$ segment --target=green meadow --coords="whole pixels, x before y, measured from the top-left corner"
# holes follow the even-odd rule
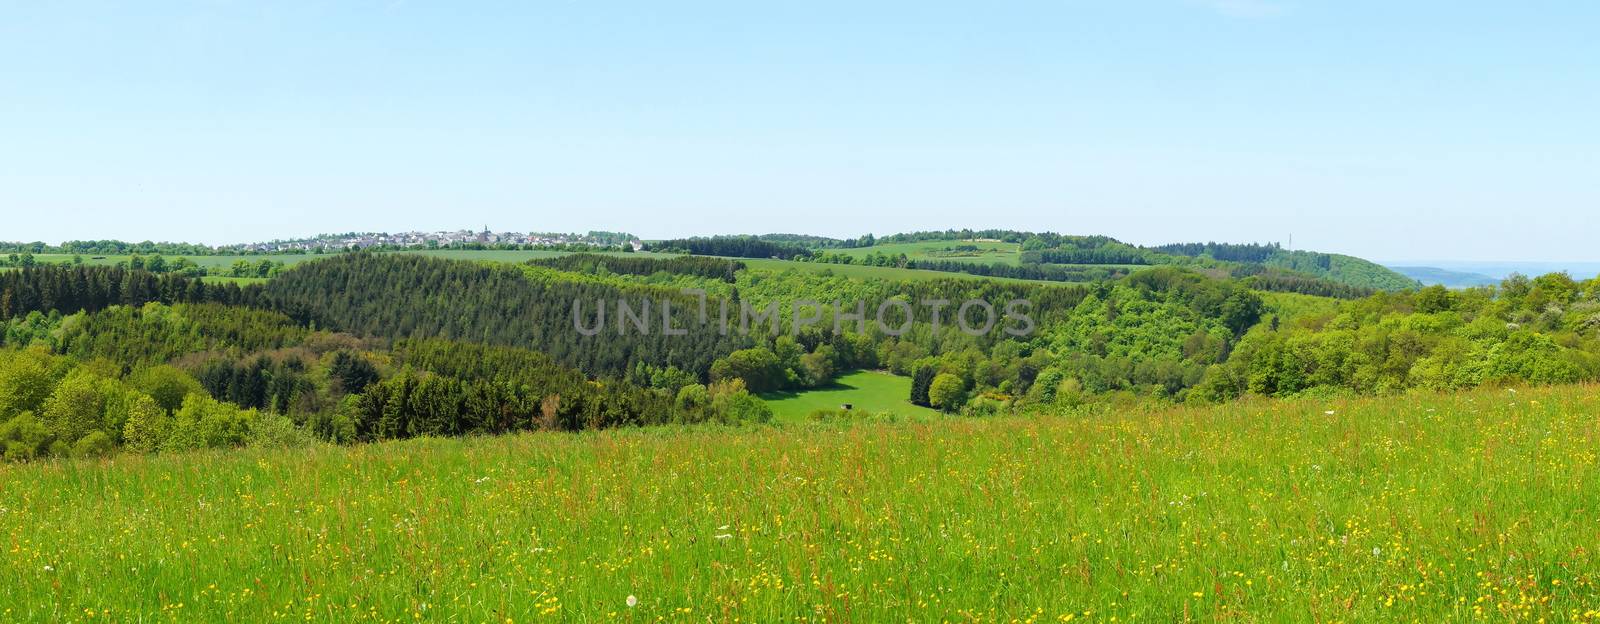
[[[1600,524],[1600,394],[1593,385],[1514,391],[1502,389],[1344,401],[1250,401],[1213,407],[1101,414],[816,425],[665,428],[411,441],[279,451],[252,449],[0,465],[0,619],[7,621],[632,621],[1320,621],[1593,621],[1600,613],[1600,555],[1593,546]]]
[[[910,260],[944,260],[992,264],[1020,265],[1020,244],[996,241],[962,240],[939,240],[918,242],[878,244],[870,247],[830,249],[829,252],[860,258],[876,254],[895,256],[905,254]],[[956,251],[956,247],[973,247],[977,249]]]
[[[855,411],[864,411],[873,414],[891,414],[897,417],[925,418],[939,416],[938,411],[910,403],[907,399],[910,393],[912,379],[880,371],[857,371],[839,376],[832,384],[823,387],[798,391],[783,391],[760,394],[772,410],[777,421],[802,421],[816,410],[839,410],[843,404],[850,404]]]

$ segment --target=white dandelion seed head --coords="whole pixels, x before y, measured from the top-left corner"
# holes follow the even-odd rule
[[[632,608],[638,604],[638,600],[636,596],[630,594],[626,598],[625,602],[626,602],[627,607]]]

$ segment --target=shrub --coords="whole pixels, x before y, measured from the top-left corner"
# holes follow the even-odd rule
[[[965,383],[960,376],[948,373],[941,373],[934,378],[929,388],[929,402],[933,407],[947,412],[956,410],[963,403],[965,391]]]
[[[80,369],[70,374],[60,382],[45,402],[40,417],[41,423],[62,441],[73,442],[93,431],[102,429],[107,405],[113,398],[119,398],[122,391],[116,381],[104,378],[86,370]]]
[[[281,415],[268,413],[259,415],[249,423],[248,446],[255,448],[298,448],[310,445],[312,441],[310,434],[299,428],[289,419]]]
[[[89,433],[77,441],[73,446],[72,453],[73,457],[86,458],[104,457],[111,454],[115,450],[115,445],[111,437],[104,432],[96,430]]]
[[[191,394],[185,398],[180,408],[173,418],[173,426],[161,450],[174,451],[233,446],[244,444],[251,423],[257,416],[256,410],[242,410],[235,406],[219,402],[201,394]]]
[[[32,412],[25,412],[0,425],[0,448],[6,460],[19,461],[32,459],[48,455],[54,438],[43,424],[39,422]]]
[[[124,444],[132,451],[148,453],[159,451],[170,434],[172,419],[151,396],[136,393],[129,403],[127,418],[123,427]]]
[[[204,392],[201,384],[189,374],[167,364],[148,368],[136,372],[130,379],[131,385],[152,397],[159,406],[168,413],[174,412],[181,407],[184,398],[190,394]]]

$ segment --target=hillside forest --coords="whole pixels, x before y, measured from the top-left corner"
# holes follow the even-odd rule
[[[224,280],[143,264],[28,263],[0,271],[0,447],[8,460],[237,446],[294,446],[317,440],[346,443],[407,438],[700,423],[763,423],[774,418],[762,395],[825,388],[850,371],[879,370],[911,380],[905,402],[963,418],[1012,413],[1095,413],[1126,406],[1228,402],[1247,397],[1390,395],[1506,384],[1549,384],[1600,379],[1600,279],[1579,281],[1561,272],[1468,289],[1421,288],[1355,259],[1258,245],[1197,244],[1139,248],[1102,237],[955,231],[847,241],[793,236],[710,238],[653,243],[661,253],[565,253],[514,262],[377,251],[345,252],[269,269],[261,280]],[[951,322],[935,328],[924,310],[902,336],[848,322],[793,326],[791,302],[923,301],[1030,301],[1036,326],[1027,336],[963,334]],[[703,302],[685,291],[705,292],[705,304],[781,308],[772,331],[726,334],[693,325],[686,334],[572,331],[574,301],[654,300],[691,310]],[[1025,272],[1079,264],[1082,280]],[[987,265],[964,256],[1009,253],[1016,258]],[[883,267],[881,275],[835,271],[842,266]]]

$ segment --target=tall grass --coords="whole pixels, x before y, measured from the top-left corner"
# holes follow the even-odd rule
[[[1094,418],[1045,417],[738,429],[661,429],[400,443],[290,451],[238,451],[0,467],[0,621],[233,621],[277,618],[322,621],[967,621],[1294,621],[1595,620],[1599,613],[1600,397],[1592,386],[1337,402],[1265,402]]]

